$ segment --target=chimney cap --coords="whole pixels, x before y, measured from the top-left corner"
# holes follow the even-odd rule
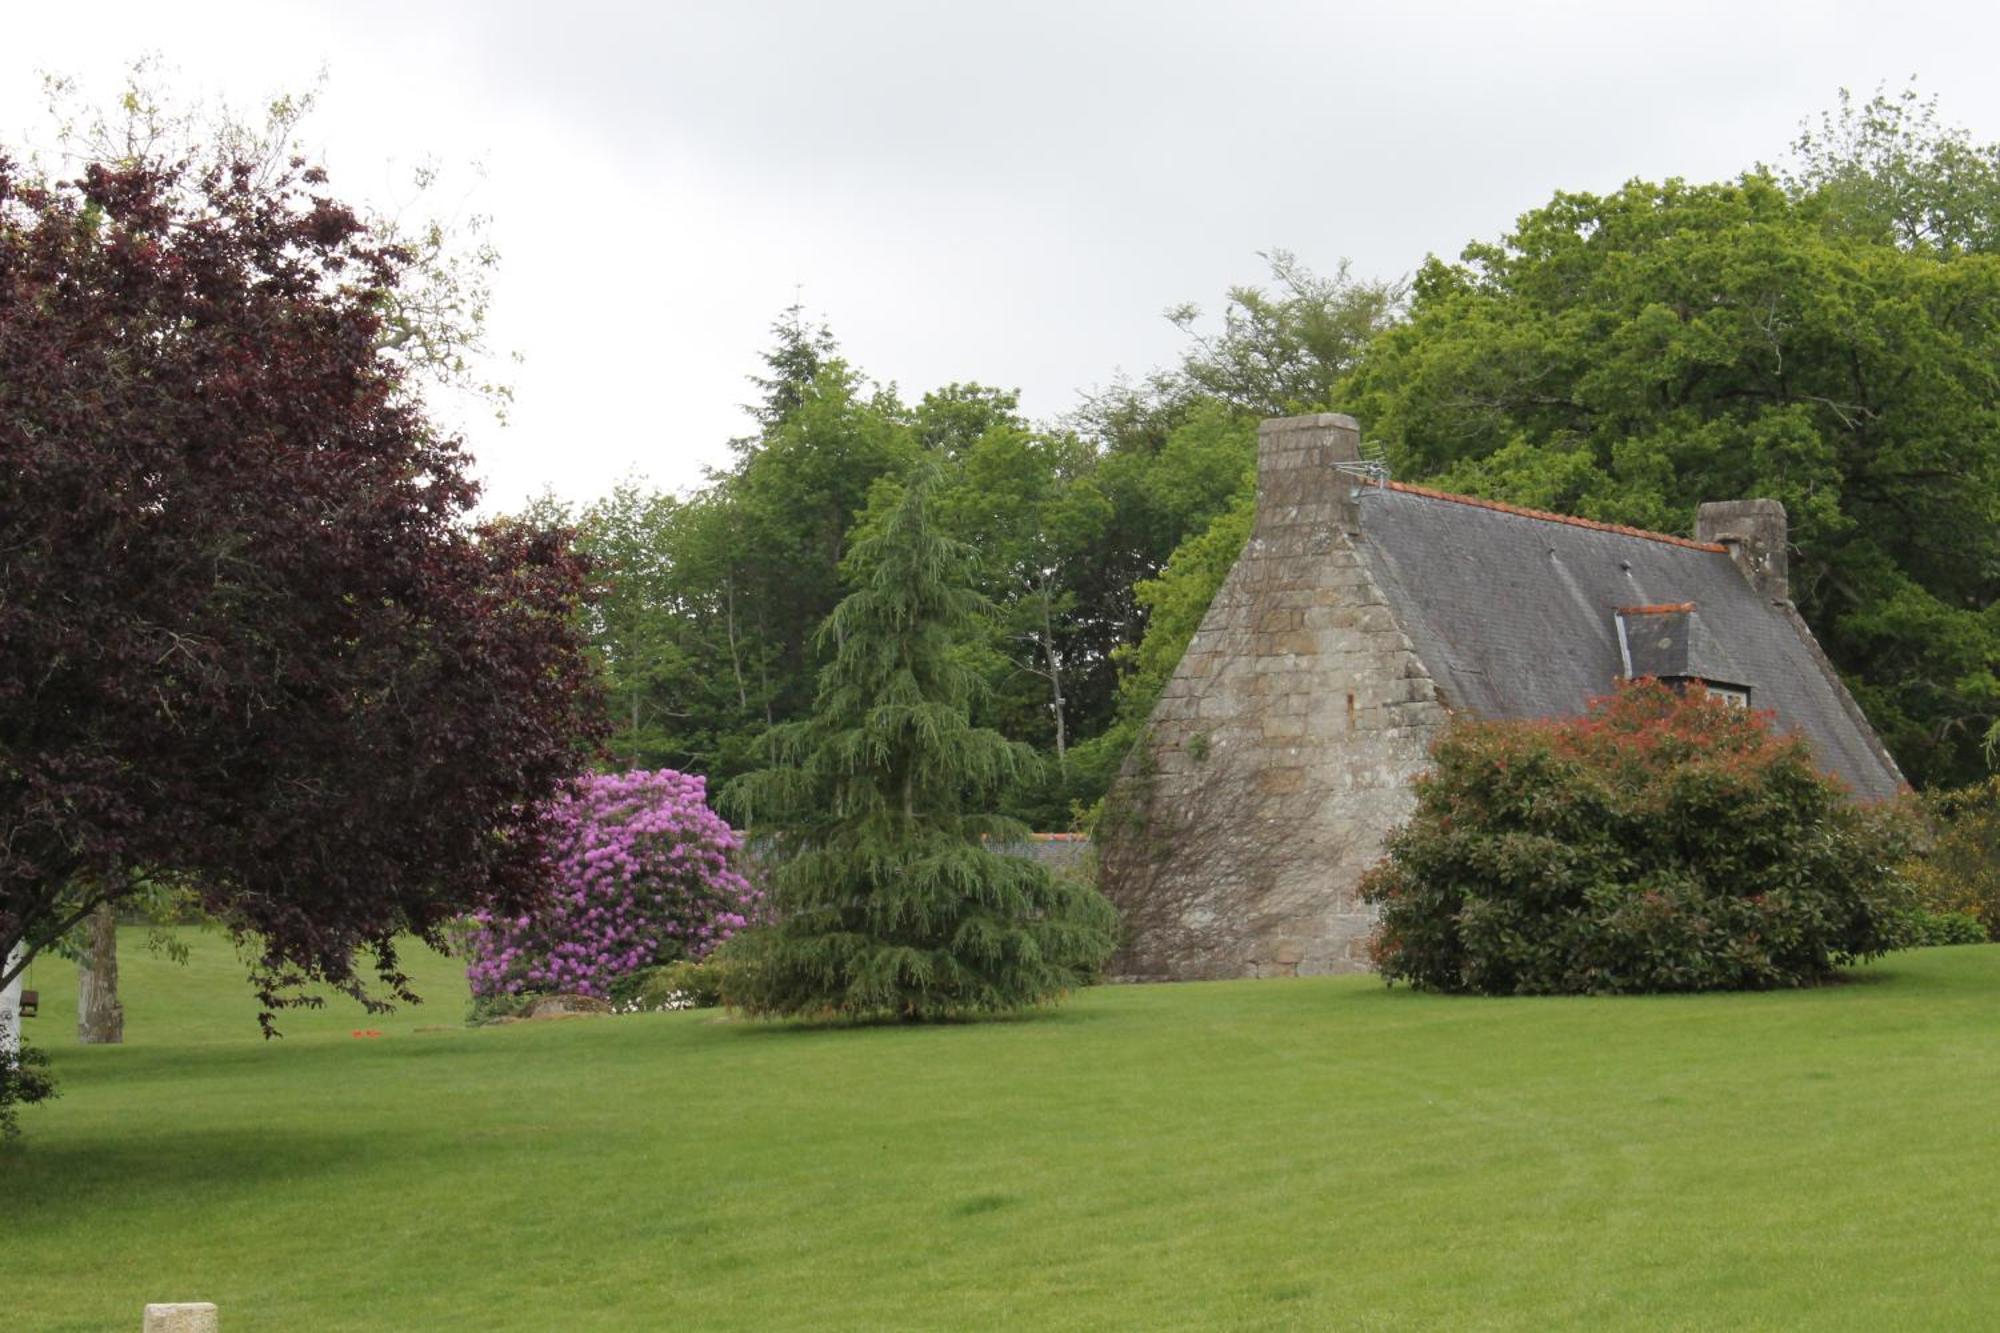
[[[1333,411],[1293,416],[1266,418],[1261,421],[1259,427],[1260,435],[1294,431],[1317,431],[1340,429],[1359,432],[1358,422],[1350,415]]]

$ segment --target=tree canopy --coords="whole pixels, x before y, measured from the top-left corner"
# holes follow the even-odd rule
[[[355,954],[366,951],[392,994],[406,993],[394,942],[407,932],[434,942],[444,921],[478,903],[525,904],[541,889],[545,801],[574,777],[604,724],[577,614],[591,577],[564,534],[510,521],[473,529],[464,520],[475,496],[458,443],[431,428],[384,338],[384,317],[412,256],[375,236],[305,166],[92,164],[73,181],[47,182],[0,159],[0,820],[0,958],[19,943],[29,958],[94,909],[164,881],[180,882],[229,928],[259,941],[258,989],[268,1008],[293,999],[292,984],[316,979],[363,996]]]

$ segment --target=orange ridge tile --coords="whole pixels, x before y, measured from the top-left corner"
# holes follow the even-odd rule
[[[1702,542],[1674,535],[1518,506],[1504,502],[1446,492],[1404,482],[1388,481],[1388,489],[1427,498],[1468,505],[1523,517],[1555,522],[1620,535],[1650,540],[1702,551],[1726,553],[1726,548],[1718,543]]]

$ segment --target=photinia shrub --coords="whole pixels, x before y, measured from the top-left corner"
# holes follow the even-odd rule
[[[1385,979],[1432,990],[1494,994],[1643,992],[1782,987],[1824,982],[1843,964],[1878,955],[1899,944],[1908,893],[1894,869],[1906,840],[1897,808],[1863,809],[1817,768],[1803,739],[1773,734],[1767,716],[1642,680],[1596,702],[1583,718],[1526,722],[1455,719],[1433,747],[1434,769],[1418,780],[1415,816],[1388,839],[1386,858],[1363,880],[1362,895],[1382,911],[1373,956]]]
[[[620,977],[664,962],[701,959],[754,916],[760,894],[734,867],[742,846],[740,836],[707,806],[703,778],[663,769],[594,776],[584,779],[575,795],[555,802],[549,868],[554,883],[543,906],[527,915],[475,916],[468,938],[469,977],[475,998],[488,999],[534,992],[571,993],[607,998]]]

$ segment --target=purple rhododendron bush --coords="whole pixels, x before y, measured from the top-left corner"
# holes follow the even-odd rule
[[[468,940],[471,990],[478,999],[533,993],[566,993],[608,998],[618,980],[644,968],[680,960],[699,960],[744,925],[754,913],[760,894],[734,867],[742,846],[740,835],[707,806],[704,778],[664,769],[592,776],[553,807],[550,866],[554,887],[543,906],[528,915],[475,916]]]

